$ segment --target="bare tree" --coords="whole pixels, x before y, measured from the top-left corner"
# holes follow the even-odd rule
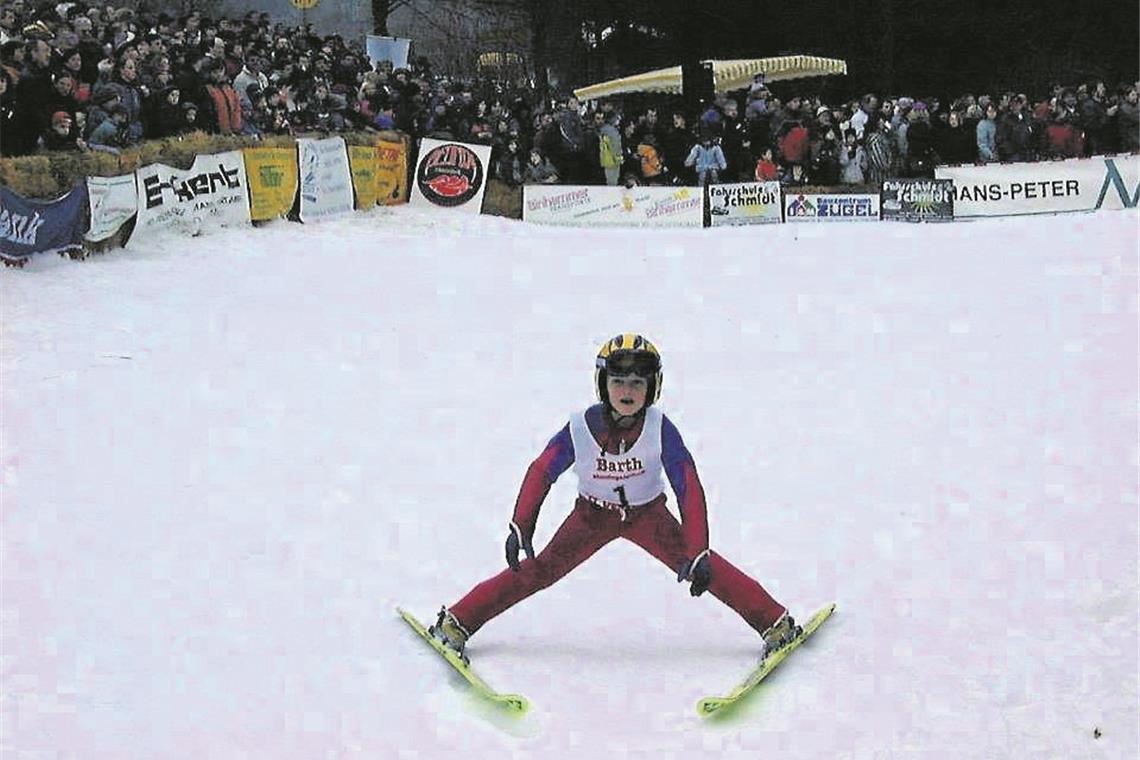
[[[371,0],[371,7],[373,18],[373,33],[382,36],[390,36],[387,25],[388,18],[392,12],[403,6],[408,5],[409,0]]]

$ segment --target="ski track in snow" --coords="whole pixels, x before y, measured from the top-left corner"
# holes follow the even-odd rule
[[[289,224],[134,244],[78,264],[49,256],[1,275],[3,481],[0,753],[9,758],[181,758],[550,757],[1115,758],[1140,754],[1138,675],[1138,216],[1131,212],[933,225],[850,224],[679,231],[551,229],[493,218],[394,207],[316,225]],[[527,695],[533,711],[516,721],[479,706],[394,614],[398,603],[424,619],[500,568],[507,523],[525,467],[574,410],[591,402],[593,351],[621,331],[644,331],[663,350],[663,405],[693,452],[707,493],[713,546],[801,616],[834,599],[838,613],[728,721],[702,723],[693,710],[698,697],[728,691],[754,663],[757,636],[711,596],[693,600],[670,573],[630,544],[613,543],[564,580],[490,622],[469,645],[476,668],[495,688]],[[534,543],[543,545],[569,510],[575,487],[568,472],[549,492]]]

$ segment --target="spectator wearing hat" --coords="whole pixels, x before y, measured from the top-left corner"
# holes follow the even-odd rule
[[[101,123],[109,118],[109,113],[112,106],[120,104],[119,92],[111,88],[105,87],[95,91],[92,96],[91,103],[87,109],[87,117],[85,127],[86,138],[90,141],[90,135]]]
[[[815,122],[809,136],[810,177],[814,183],[829,186],[839,185],[840,169],[840,153],[842,146],[839,130],[832,124],[831,110],[819,105]]]
[[[192,101],[186,101],[181,103],[182,115],[182,121],[181,132],[186,133],[203,130],[204,129],[199,119],[200,108],[198,104]]]
[[[771,94],[765,83],[763,74],[757,74],[750,86],[744,116],[746,122],[751,122],[759,118],[768,111],[767,104]]]
[[[108,118],[95,129],[87,140],[88,145],[93,149],[118,154],[124,149],[130,147],[135,141],[132,136],[128,110],[121,104],[115,104],[108,109]]]
[[[49,126],[42,135],[42,148],[46,151],[80,151],[85,152],[88,148],[87,144],[80,137],[74,125],[73,115],[65,111],[57,111],[50,116]]]

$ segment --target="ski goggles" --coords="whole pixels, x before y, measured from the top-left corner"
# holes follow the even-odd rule
[[[647,379],[653,377],[661,368],[660,361],[658,357],[650,353],[642,351],[618,351],[606,358],[604,367],[611,376],[620,376],[635,375]]]

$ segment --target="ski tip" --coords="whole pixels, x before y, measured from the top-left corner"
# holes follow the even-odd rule
[[[529,702],[525,697],[515,694],[501,694],[495,696],[494,701],[501,705],[510,711],[520,715],[525,714],[529,709]]]
[[[703,717],[707,717],[716,713],[726,706],[731,704],[731,700],[715,697],[707,697],[699,700],[696,707],[698,715]]]

